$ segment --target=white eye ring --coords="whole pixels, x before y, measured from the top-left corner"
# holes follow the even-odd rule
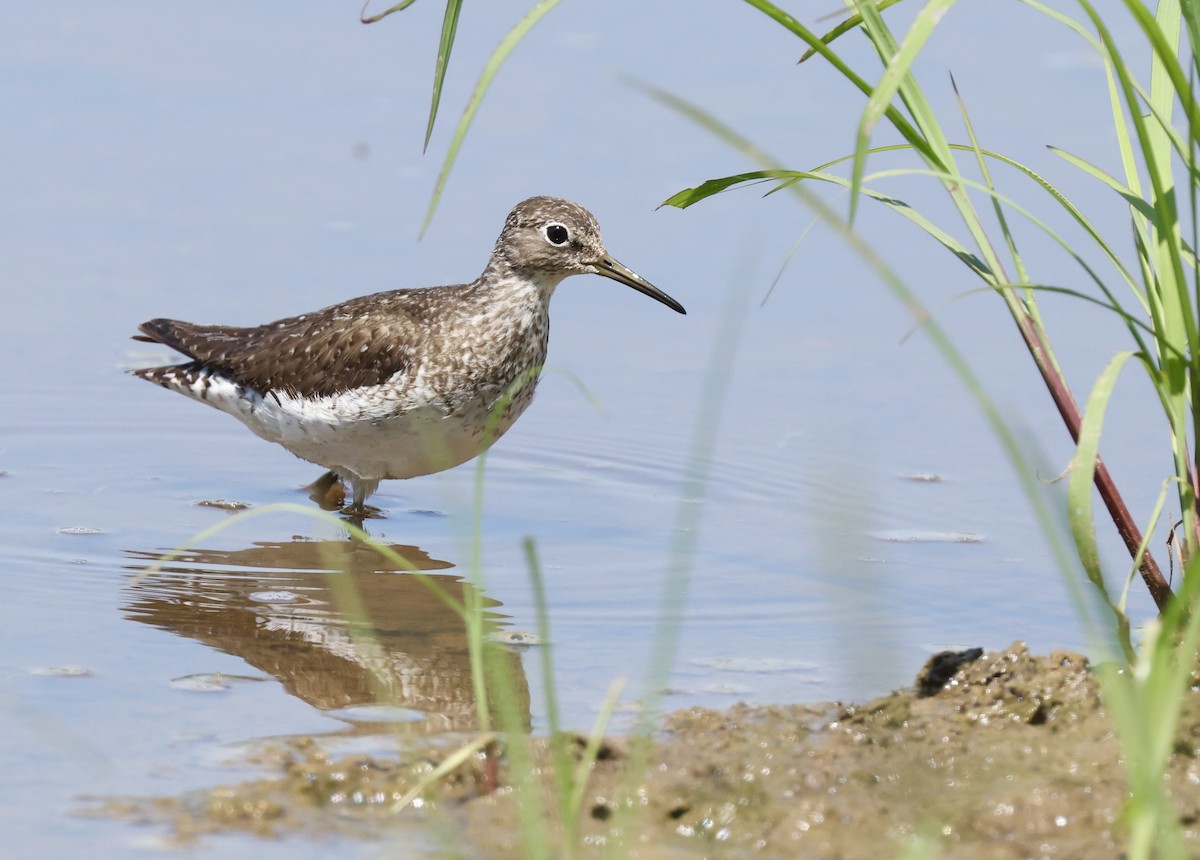
[[[566,226],[558,222],[550,222],[543,227],[543,232],[547,241],[556,246],[561,246],[567,243],[570,238],[570,232]]]

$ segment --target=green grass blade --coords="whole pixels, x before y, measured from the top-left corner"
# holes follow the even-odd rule
[[[1200,51],[1200,3],[1195,0],[1184,0],[1181,11],[1182,16],[1186,26],[1188,41],[1192,51],[1194,65],[1197,52]],[[1192,134],[1197,133],[1193,129]]]
[[[1133,144],[1126,121],[1121,99],[1121,93],[1112,63],[1102,45],[1099,49],[1105,63],[1106,81],[1114,131],[1117,139],[1118,149],[1127,185],[1138,197],[1142,197],[1141,182]],[[1139,223],[1138,228],[1144,230],[1144,225]]]
[[[428,207],[420,232],[422,236],[430,225],[465,136],[489,88],[500,68],[516,46],[539,20],[557,5],[561,0],[538,0],[504,38],[487,60],[453,134]]]
[[[1125,325],[1133,331],[1139,343],[1143,343],[1142,334],[1148,334],[1153,339],[1154,331],[1153,326],[1140,317],[1129,312],[1119,305],[1072,288],[1048,284],[1030,283],[997,286],[986,286],[981,288],[969,290],[952,297],[938,307],[945,307],[963,299],[980,294],[993,294],[997,291],[1033,291],[1068,296],[1078,301],[1093,305],[1119,317]],[[1147,368],[1152,374],[1158,371],[1152,362],[1147,362]],[[1145,361],[1146,357],[1143,350],[1136,353]]]
[[[936,225],[920,212],[904,201],[864,185],[860,190],[861,194],[882,204],[912,223],[952,253],[974,273],[990,285],[995,286],[997,280],[986,262],[947,232]],[[797,171],[795,177],[781,185],[780,191],[793,182],[809,179],[830,183],[848,189],[851,181],[839,175],[830,173]],[[933,175],[931,171],[914,170],[910,171],[892,171],[892,175],[907,173],[918,175]]]
[[[983,273],[979,273],[992,291],[1011,292],[1019,288],[1024,294],[1027,302],[1034,291],[1049,291],[1073,296],[1111,311],[1121,317],[1140,350],[1148,355],[1145,333],[1153,339],[1157,334],[1157,330],[1123,308],[1112,292],[1085,259],[1061,236],[1044,221],[1014,201],[1000,194],[993,188],[962,177],[955,180],[967,187],[979,189],[1024,218],[1046,235],[1080,266],[1106,298],[1105,302],[1072,289],[1027,283],[1014,284],[995,284]],[[866,187],[863,193],[880,201],[911,221],[958,256],[973,269],[984,264],[971,256],[964,247],[902,201],[895,200]],[[867,179],[909,175],[932,175],[933,171],[908,169],[882,172]],[[836,183],[845,186],[849,181],[835,174],[815,174],[810,177]],[[1170,344],[1164,343],[1160,347],[1178,357],[1184,357],[1184,353]]]
[[[827,61],[852,84],[869,97],[873,90],[872,86],[814,34],[802,25],[791,15],[766,0],[744,0],[750,5],[760,11],[804,41]],[[884,114],[900,134],[924,157],[935,158],[935,156],[922,136],[913,126],[893,105],[889,105]]]
[[[1068,26],[1091,46],[1104,65],[1108,92],[1113,118],[1113,126],[1127,185],[1140,199],[1141,193],[1137,162],[1133,145],[1129,136],[1120,94],[1107,50],[1104,45],[1078,22],[1033,0],[1022,0],[1027,5]],[[1169,136],[1182,161],[1188,164],[1194,183],[1200,175],[1190,164],[1187,142],[1171,125],[1171,104],[1159,106],[1136,80],[1131,78],[1129,82],[1141,101],[1155,118],[1161,131]],[[1194,9],[1200,6],[1195,0],[1186,0],[1185,9]],[[1196,131],[1190,130],[1188,138],[1195,140]]]
[[[800,180],[811,179],[838,185],[844,188],[849,187],[849,180],[835,174],[819,173],[807,171],[786,171],[764,170],[707,181],[696,187],[677,192],[661,204],[683,209],[709,197],[740,184],[774,179],[783,180],[777,190],[781,190],[791,187]],[[864,187],[861,193],[884,204],[915,224],[953,253],[970,268],[985,279],[991,274],[985,265],[975,254],[903,201]]]
[[[1167,293],[1169,297],[1178,298],[1179,292],[1171,288],[1172,284],[1186,283],[1181,263],[1183,257],[1178,230],[1178,214],[1174,201],[1174,185],[1170,169],[1170,153],[1160,134],[1148,126],[1140,112],[1131,74],[1123,60],[1108,29],[1087,0],[1079,0],[1092,20],[1109,55],[1135,130],[1153,191],[1152,200],[1158,226],[1150,249],[1155,253],[1158,279],[1169,279]],[[1200,345],[1195,334],[1195,324],[1189,309],[1184,313],[1174,314],[1168,309],[1166,320],[1168,325],[1188,327],[1190,331],[1182,332],[1195,352]]]
[[[430,111],[423,147],[423,152],[428,149],[440,103],[444,79],[455,38],[462,4],[462,0],[447,0],[435,69]]]
[[[1172,485],[1176,480],[1173,476],[1163,481],[1148,521],[1142,531],[1143,539],[1128,571],[1118,604],[1124,612],[1128,602],[1129,592],[1137,577],[1142,558],[1149,550],[1149,544],[1159,525],[1162,513],[1165,508],[1167,499],[1172,490]],[[1138,355],[1144,362],[1144,356]]]
[[[1150,241],[1148,230],[1157,222],[1157,214],[1151,204],[1144,200],[1136,189],[1127,185],[1091,163],[1059,148],[1051,146],[1049,150],[1077,168],[1117,192],[1131,209],[1136,248],[1141,249],[1149,245]],[[1092,233],[1100,246],[1119,267],[1131,288],[1147,312],[1157,319],[1161,319],[1161,307],[1157,292],[1139,285],[1108,245],[1092,229]],[[1132,150],[1130,146],[1130,161],[1127,170],[1133,181],[1137,182],[1137,169],[1132,157]],[[1147,266],[1141,266],[1142,283],[1149,285],[1153,279]],[[1130,145],[1127,135],[1118,135],[1125,145]],[[1139,251],[1139,261],[1145,260],[1145,255]]]
[[[1071,29],[1078,35],[1090,43],[1094,50],[1103,58],[1104,50],[1100,43],[1082,23],[1060,11],[1035,0],[1021,0],[1024,4],[1034,9]]]
[[[1020,215],[1046,235],[1077,263],[1098,287],[1114,307],[1120,305],[1114,295],[1084,258],[1056,231],[1030,210],[1016,203],[1013,199],[1001,194],[992,187],[962,176],[950,176],[933,171],[918,169],[899,169],[879,172],[866,178],[870,180],[911,175],[932,176],[944,183],[952,181],[965,187],[978,190],[988,195],[993,200]],[[1011,287],[1011,284],[994,284],[995,287]],[[837,181],[845,184],[845,181],[833,174]]]
[[[983,153],[987,158],[998,161],[1017,170],[1041,187],[1087,234],[1104,254],[1114,268],[1130,288],[1144,307],[1146,300],[1144,294],[1139,288],[1136,280],[1126,267],[1120,256],[1079,207],[1047,179],[1024,164],[994,151],[984,149]],[[1115,300],[1102,285],[1106,294],[1115,304]]]
[[[1154,858],[1183,858],[1191,856],[1183,839],[1180,812],[1168,791],[1168,759],[1175,750],[1184,697],[1191,695],[1200,637],[1200,613],[1194,611],[1200,587],[1200,570],[1195,559],[1186,567],[1179,599],[1170,602],[1158,621],[1147,626],[1140,654],[1131,671],[1120,671],[1116,666],[1100,667],[1099,675],[1123,750],[1123,758],[1130,786],[1130,801],[1124,817],[1130,824],[1129,847],[1125,854],[1135,860]]]
[[[671,206],[676,208],[685,209],[699,202],[736,186],[772,180],[786,180],[800,177],[802,172],[797,171],[768,169],[753,171],[706,181],[695,187],[682,190],[663,201],[659,206]]]
[[[820,41],[827,46],[846,33],[862,25],[862,17],[860,13],[854,13],[820,37]],[[901,1],[900,0],[880,0],[874,5],[881,12]],[[803,63],[817,54],[815,48],[809,48],[799,59],[798,64]]]
[[[1189,144],[1180,158],[1188,169],[1191,179],[1188,188],[1189,211],[1191,218],[1191,249],[1200,248],[1200,175],[1197,164],[1197,157],[1200,153],[1200,147],[1195,143],[1198,132],[1189,116]],[[1198,24],[1200,17],[1200,0],[1184,0],[1182,13],[1186,22],[1192,61],[1190,79],[1194,82],[1198,71],[1200,44],[1196,41]],[[1200,439],[1200,409],[1195,408],[1195,401],[1192,403],[1192,437],[1194,444],[1192,467],[1192,475],[1200,475],[1200,442],[1195,442]],[[1192,278],[1191,291],[1194,306],[1200,307],[1200,268],[1194,259],[1188,259],[1187,264]],[[1193,363],[1193,376],[1197,369]]]
[[[991,194],[993,210],[1018,275],[1018,282],[1025,283],[1030,279],[1017,249],[1015,239],[1009,227],[997,194],[997,188],[993,180],[984,151],[980,144],[964,100],[952,74],[951,85],[959,109],[960,115],[969,138],[971,150],[976,156],[976,162],[984,182]]]
[[[625,684],[625,678],[617,678],[611,683],[589,734],[582,754],[574,773],[569,801],[567,806],[569,822],[577,826],[581,815],[591,770],[598,758],[613,713]]]
[[[927,0],[902,42],[897,44],[882,17],[874,7],[860,0],[856,5],[864,10],[864,29],[886,66],[890,69],[897,56],[903,57],[911,40],[921,42],[917,49],[927,41],[933,29],[948,10],[954,0]],[[911,70],[911,61],[898,78],[897,93],[912,117],[919,132],[928,145],[932,155],[925,159],[937,169],[955,173],[952,155],[936,114],[926,99]]]
[[[1189,555],[1200,549],[1198,545],[1196,500],[1191,481],[1192,460],[1187,432],[1197,419],[1191,412],[1191,404],[1200,403],[1200,369],[1191,362],[1181,362],[1165,354],[1161,345],[1168,343],[1194,357],[1200,356],[1200,338],[1183,263],[1184,256],[1169,143],[1158,126],[1150,126],[1142,113],[1132,75],[1122,57],[1109,30],[1088,0],[1080,0],[1108,53],[1134,131],[1152,193],[1150,199],[1154,207],[1158,229],[1153,229],[1145,248],[1147,254],[1148,292],[1157,294],[1162,309],[1156,308],[1156,325],[1160,323],[1160,357],[1166,389],[1165,399],[1172,435],[1172,451],[1179,483],[1181,512],[1184,522],[1183,533]],[[1154,48],[1152,63],[1156,80],[1151,84],[1152,97],[1161,111],[1173,96],[1163,81],[1174,77],[1170,69],[1177,67],[1172,44],[1178,37],[1178,5],[1172,0],[1160,2],[1158,22],[1149,17],[1148,9],[1125,1]],[[1159,20],[1168,28],[1165,33],[1158,25]],[[1187,109],[1189,120],[1195,113]]]
[[[923,143],[922,157],[933,170],[953,177],[959,174],[949,142],[932,108],[913,76],[910,72],[902,76],[897,92],[910,114]],[[1009,282],[1001,261],[974,207],[962,186],[955,181],[942,183],[967,228],[988,271],[994,273],[993,286]],[[881,59],[888,65],[899,49],[877,10],[864,2],[855,5],[863,12],[863,27]],[[1037,345],[1030,343],[1031,352],[1046,374],[1058,375],[1057,366],[1048,342],[1039,331]],[[1009,304],[1009,309],[1020,326],[1029,316],[1028,309],[1018,304]],[[946,10],[933,0],[929,0],[922,12],[932,10],[933,23]],[[1006,295],[1006,303],[1013,299]],[[921,26],[914,22],[914,29]]]
[[[785,256],[775,276],[770,283],[762,301],[760,307],[765,306],[798,252],[811,230],[819,221],[814,217],[797,238]]]
[[[484,652],[489,691],[494,695],[497,722],[503,730],[504,756],[510,776],[508,783],[512,790],[518,814],[519,829],[523,852],[519,855],[530,860],[548,860],[555,855],[552,850],[550,836],[553,821],[549,814],[552,808],[543,790],[526,712],[517,698],[513,661],[506,659],[506,648],[489,643]]]
[[[1154,49],[1151,58],[1151,80],[1148,107],[1159,116],[1167,117],[1167,121],[1146,125],[1146,142],[1153,148],[1154,161],[1168,171],[1171,158],[1170,140],[1163,127],[1169,124],[1177,93],[1184,105],[1192,99],[1189,85],[1177,59],[1180,20],[1178,0],[1159,0],[1155,16],[1151,18],[1143,3],[1126,4],[1142,26]]]
[[[527,537],[522,541],[534,597],[535,613],[537,618],[542,681],[546,705],[546,713],[557,792],[560,802],[570,794],[571,761],[562,730],[557,696],[549,622],[549,613],[541,567],[533,538]]]
[[[402,11],[412,5],[417,0],[403,0],[379,14],[368,17],[364,17],[361,13],[365,13],[367,6],[370,5],[370,0],[366,1],[360,14],[360,21],[364,24],[370,24],[375,23],[392,14]]]
[[[1152,225],[1157,225],[1157,215],[1153,206],[1140,195],[1135,189],[1128,186],[1102,169],[1080,157],[1054,146],[1047,146],[1048,150],[1088,175],[1104,184],[1122,196],[1130,207]]]
[[[464,764],[494,741],[497,737],[492,733],[483,733],[453,752],[444,759],[418,782],[412,789],[392,804],[388,811],[393,815],[398,813],[408,806],[433,784],[445,777]]]
[[[1168,115],[1177,97],[1186,116],[1193,135],[1200,129],[1200,104],[1196,100],[1186,72],[1178,59],[1178,41],[1180,26],[1180,9],[1178,0],[1160,0],[1153,16],[1143,0],[1124,0],[1126,6],[1137,22],[1152,48],[1151,94],[1149,100]]]
[[[551,733],[556,735],[560,730],[559,714],[554,683],[554,675],[549,623],[549,614],[541,568],[534,541],[531,537],[526,537],[522,543],[530,576],[538,627],[538,636],[540,641],[541,665],[547,700],[547,721]]]
[[[867,1],[858,4],[865,28],[886,63],[884,74],[871,93],[857,129],[854,158],[851,173],[849,222],[854,222],[871,137],[877,124],[899,92],[914,116],[917,127],[929,137],[930,125],[936,122],[911,74],[911,67],[929,39],[937,24],[955,0],[927,0],[899,46],[895,46],[876,7]],[[939,166],[949,167],[948,163],[938,160]]]
[[[808,173],[784,170],[780,162],[747,138],[695,104],[664,90],[636,81],[630,81],[633,85],[661,103],[691,120],[748,158],[763,165],[765,169],[707,181],[696,187],[683,190],[670,197],[661,204],[683,209],[735,186],[778,179],[783,181],[777,190],[791,186],[791,182],[804,178],[826,178],[818,176],[822,169]],[[988,274],[982,261],[948,234],[938,228],[913,209],[900,201],[867,191],[867,195],[886,201],[945,246],[980,275]],[[898,150],[912,150],[913,146],[905,144],[871,149],[872,153]],[[839,159],[831,165],[847,159]]]
[[[1090,393],[1079,435],[1079,441],[1069,466],[1068,499],[1068,521],[1081,564],[1099,596],[1109,607],[1116,626],[1117,639],[1127,661],[1133,662],[1136,658],[1132,642],[1129,618],[1125,613],[1122,605],[1114,601],[1106,585],[1100,565],[1095,536],[1092,502],[1099,444],[1105,413],[1114,385],[1122,367],[1134,352],[1120,352],[1109,362]]]
[[[1068,500],[1068,517],[1080,560],[1088,576],[1106,596],[1107,592],[1104,582],[1095,535],[1092,500],[1096,463],[1105,414],[1117,377],[1127,361],[1135,354],[1126,350],[1117,354],[1107,365],[1095,384],[1089,396],[1077,446],[1069,467]]]

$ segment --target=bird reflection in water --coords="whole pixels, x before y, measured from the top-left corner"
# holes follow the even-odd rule
[[[423,582],[359,541],[296,540],[288,542],[260,542],[241,550],[189,549],[159,565],[165,551],[126,551],[135,562],[127,567],[140,573],[127,584],[126,617],[192,639],[239,658],[278,679],[288,692],[324,712],[371,705],[398,706],[423,713],[426,719],[412,724],[416,732],[476,729],[476,711],[464,620]],[[434,572],[454,567],[412,546],[394,545],[389,547],[419,571]],[[529,693],[519,654],[508,652],[514,691],[528,723]],[[460,577],[443,573],[426,574],[460,605],[472,586]],[[495,600],[480,598],[491,627],[503,626]],[[369,636],[354,635],[362,624]]]

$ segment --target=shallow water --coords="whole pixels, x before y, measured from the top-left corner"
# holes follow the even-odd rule
[[[97,854],[124,855],[143,831],[69,816],[81,794],[171,793],[236,777],[236,746],[274,735],[359,733],[372,692],[319,548],[345,545],[339,529],[294,513],[273,513],[201,539],[185,557],[149,574],[154,558],[230,516],[199,501],[298,502],[318,470],[255,438],[229,418],[123,375],[122,369],[169,358],[166,352],[127,339],[141,320],[156,316],[247,324],[314,309],[357,293],[474,278],[511,204],[535,192],[574,197],[598,214],[611,252],[688,306],[684,318],[600,278],[571,278],[556,295],[550,365],[533,408],[489,455],[481,539],[485,598],[510,631],[537,627],[522,540],[533,536],[545,569],[561,701],[568,725],[589,725],[612,678],[628,676],[627,700],[639,697],[668,567],[694,537],[686,611],[667,706],[864,697],[905,682],[932,649],[955,645],[1003,646],[1019,636],[1037,650],[1086,645],[1069,598],[1002,453],[956,381],[869,269],[817,227],[763,308],[767,285],[811,216],[790,200],[742,191],[683,212],[653,208],[677,189],[749,166],[621,83],[613,73],[642,77],[698,101],[802,167],[847,151],[859,104],[825,71],[792,65],[800,50],[751,10],[732,3],[700,21],[630,3],[556,10],[508,63],[478,117],[427,237],[415,239],[449,131],[481,59],[511,23],[513,9],[473,9],[465,16],[431,156],[419,155],[439,12],[429,3],[368,29],[335,4],[290,4],[286,18],[234,3],[173,7],[71,3],[0,11],[0,95],[8,117],[0,157],[15,167],[0,212],[0,272],[9,308],[0,320],[0,548],[4,562],[2,716],[8,773],[0,793],[8,843],[24,853],[59,854],[87,838]],[[956,9],[924,62],[927,87],[952,107],[944,70],[952,68],[988,144],[1064,176],[1043,145],[1047,141],[1109,164],[1102,82],[1073,42],[1030,29],[1028,12]],[[382,656],[416,679],[401,697],[416,732],[452,728],[469,708],[460,633],[408,576],[367,563],[354,574],[382,631]],[[1070,454],[1055,415],[997,302],[980,295],[937,312],[1031,446],[1045,450],[1045,493]],[[369,529],[457,590],[469,565],[473,468],[384,487],[374,501],[389,512]],[[1148,511],[1166,460],[1143,393],[1124,385],[1105,450],[1136,511]],[[860,228],[936,307],[976,285],[953,262],[879,211],[865,210]],[[1081,392],[1107,360],[1106,320],[1071,303],[1050,303],[1045,312]],[[534,660],[524,659],[532,726],[545,729],[544,696]],[[1033,61],[1015,69],[989,34],[1019,32]],[[229,839],[222,856],[320,853],[313,845],[273,849]],[[695,57],[714,31],[762,50]],[[979,535],[978,542],[879,539],[899,532]],[[1043,277],[1076,283],[1074,271],[1052,260]],[[1103,535],[1115,571],[1124,563],[1114,538]],[[747,99],[747,87],[764,80],[780,89]],[[51,667],[83,667],[87,675],[38,674]],[[207,694],[178,679],[216,679]],[[1071,182],[1086,204],[1108,199]],[[1136,616],[1149,609],[1135,588]]]

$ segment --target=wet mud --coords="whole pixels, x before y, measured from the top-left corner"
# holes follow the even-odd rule
[[[722,711],[695,709],[670,714],[648,753],[649,766],[631,784],[629,766],[639,755],[625,739],[604,743],[584,793],[580,856],[600,856],[620,839],[630,857],[892,857],[912,848],[917,856],[996,858],[1119,856],[1125,839],[1120,818],[1128,791],[1120,750],[1086,659],[1070,652],[1034,657],[1019,642],[1003,652],[962,651],[937,655],[909,687],[865,704],[741,705]],[[418,804],[396,812],[395,804],[470,736],[464,735],[417,738],[402,758],[332,757],[312,737],[280,742],[258,754],[263,778],[179,797],[108,799],[92,804],[91,812],[155,825],[182,842],[229,830],[276,837],[386,838],[397,822],[421,822],[442,835],[450,855],[503,859],[529,856],[521,842],[520,811],[508,757],[476,757],[424,794]],[[1200,712],[1189,703],[1166,778],[1192,851],[1200,851],[1200,771],[1196,759]],[[548,740],[534,745],[535,778],[545,799],[556,792]],[[634,801],[619,805],[628,784],[635,786]]]

